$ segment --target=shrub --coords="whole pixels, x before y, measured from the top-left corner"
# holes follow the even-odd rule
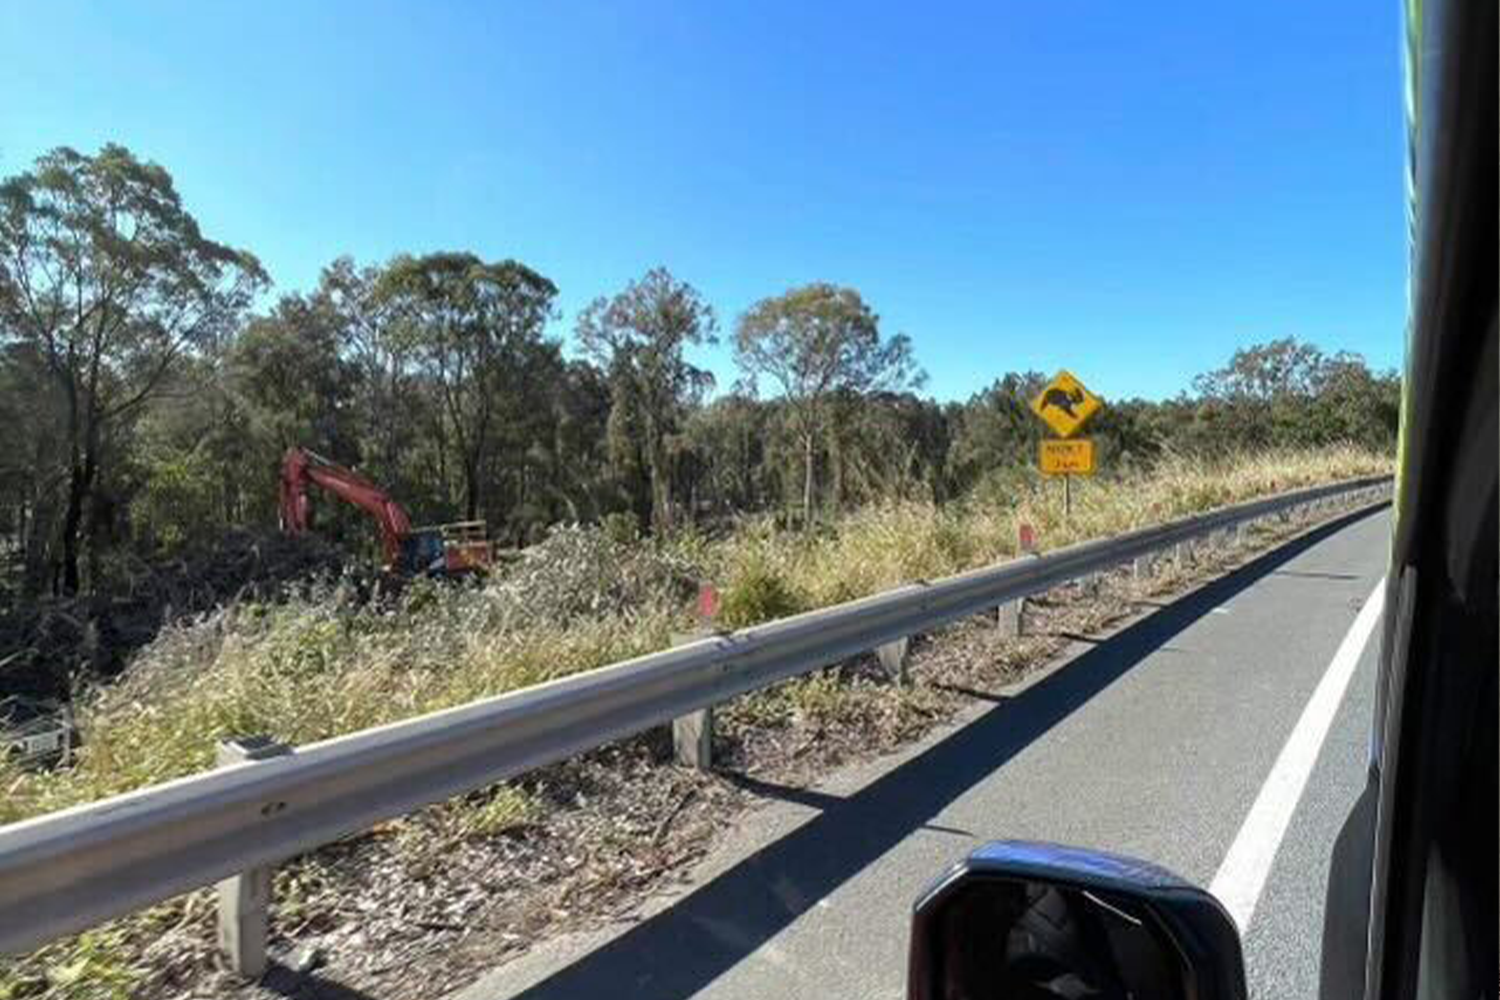
[[[765,547],[751,544],[738,558],[730,571],[729,579],[721,594],[719,621],[724,627],[739,628],[790,615],[802,610],[802,603],[780,568],[774,564]]]

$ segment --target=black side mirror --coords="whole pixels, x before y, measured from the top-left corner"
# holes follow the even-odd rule
[[[1212,895],[1153,865],[1120,856],[1049,844],[1003,841],[983,846],[943,875],[918,901],[914,910],[908,978],[908,1000],[1147,1000],[1245,1000],[1247,995],[1239,937],[1232,919]]]

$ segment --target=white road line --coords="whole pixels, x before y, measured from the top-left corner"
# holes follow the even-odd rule
[[[1248,927],[1273,861],[1367,641],[1381,615],[1385,587],[1383,577],[1361,608],[1290,735],[1213,880],[1210,891],[1223,903],[1242,932]]]

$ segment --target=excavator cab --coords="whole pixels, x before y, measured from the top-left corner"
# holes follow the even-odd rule
[[[401,540],[400,571],[408,575],[458,576],[490,569],[492,558],[491,544],[486,536],[485,521],[466,521],[415,529]]]
[[[435,529],[418,529],[402,539],[398,571],[403,575],[442,575],[446,573],[446,555],[442,535]]]

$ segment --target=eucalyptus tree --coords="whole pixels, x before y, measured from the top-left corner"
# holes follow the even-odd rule
[[[735,357],[753,388],[762,377],[770,380],[785,400],[792,426],[802,450],[803,478],[802,501],[804,524],[811,526],[814,516],[817,448],[836,416],[837,408],[879,392],[897,392],[922,386],[926,378],[915,362],[909,338],[903,334],[886,337],[880,333],[879,320],[856,289],[815,282],[760,301],[741,317],[735,335]]]
[[[687,357],[688,348],[717,342],[715,313],[694,287],[658,267],[611,298],[597,298],[578,317],[576,331],[581,349],[612,377],[615,406],[610,423],[617,455],[630,453],[633,439],[647,468],[650,482],[650,520],[658,531],[672,525],[671,444],[685,413],[713,386],[712,374],[695,366]]]
[[[0,182],[0,339],[29,346],[36,354],[63,399],[62,461],[67,476],[54,587],[69,594],[80,589],[80,538],[85,516],[92,517],[107,439],[118,425],[129,422],[160,392],[184,358],[229,334],[267,278],[252,254],[208,239],[183,204],[169,173],[159,165],[139,160],[123,146],[107,145],[91,156],[63,146],[39,157],[31,169]]]
[[[552,317],[557,288],[551,281],[515,259],[487,263],[471,253],[436,253],[420,257],[400,256],[388,264],[378,281],[375,300],[392,311],[390,321],[401,327],[417,358],[420,374],[437,396],[439,418],[431,428],[440,452],[440,472],[446,472],[449,458],[457,465],[460,504],[466,518],[478,517],[485,481],[492,476],[500,444],[510,430],[539,416],[530,396],[539,389],[536,378],[542,354],[556,353],[556,346],[545,339],[546,324]]]

